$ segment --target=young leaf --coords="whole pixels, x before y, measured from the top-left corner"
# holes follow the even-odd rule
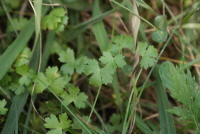
[[[95,60],[89,60],[87,65],[85,67],[84,73],[87,75],[93,74],[92,75],[89,80],[90,81],[90,85],[91,84],[94,86],[101,86],[103,84],[107,84],[112,82],[112,76],[114,73],[116,68],[114,68],[112,64],[106,66],[101,69],[100,68],[98,62]]]
[[[58,68],[56,67],[48,67],[46,70],[45,74],[41,73],[42,72],[38,73],[38,74],[34,80],[34,82],[36,82],[35,92],[38,93],[40,93],[48,87],[51,88],[52,91],[57,95],[61,94],[63,91],[64,86],[67,84],[67,83],[63,77],[59,77],[61,76],[56,72],[58,72]]]
[[[74,72],[74,70],[75,68],[77,73],[82,73],[84,69],[84,66],[87,60],[85,56],[84,58],[84,56],[76,60],[75,61],[74,52],[72,49],[68,48],[65,53],[65,51],[62,51],[59,55],[59,61],[63,63],[65,63],[65,64],[61,66],[61,69],[65,75],[66,74],[72,75]]]
[[[48,131],[48,133],[46,134],[56,134],[54,133],[59,134],[63,134],[63,129],[67,130],[71,125],[69,124],[71,124],[71,120],[69,120],[67,115],[65,114],[63,114],[59,115],[59,121],[58,119],[55,115],[51,114],[50,117],[45,118],[45,122],[47,122],[43,125],[47,128],[49,128],[52,130]]]
[[[17,66],[16,68],[16,72],[21,75],[23,76],[19,79],[19,81],[20,85],[24,85],[29,86],[31,84],[32,80],[35,76],[35,72],[31,69],[28,69],[28,65],[24,64],[21,66]]]
[[[100,69],[99,65],[97,61],[93,59],[94,60],[89,60],[87,65],[85,66],[84,73],[87,75],[93,74],[92,75],[89,80],[90,80],[90,84],[95,85],[93,86],[98,86],[102,85],[102,82],[100,73]]]
[[[66,12],[64,8],[58,7],[60,8],[56,8],[52,10],[49,14],[50,15],[47,15],[43,18],[42,23],[42,27],[43,29],[47,29],[47,28],[51,30],[62,31],[64,30],[64,26],[66,25],[68,21],[68,17],[64,15],[66,14]]]
[[[117,55],[113,57],[110,52],[103,52],[103,56],[100,56],[102,57],[98,60],[100,60],[102,64],[106,64],[106,66],[110,66],[108,67],[113,68],[113,73],[114,73],[116,68],[118,67],[122,68],[125,64],[126,66],[126,62],[124,60],[124,56],[120,54]]]
[[[109,45],[108,49],[107,51],[111,53],[111,54],[115,56],[116,55],[120,54],[123,47],[124,48],[134,49],[134,41],[133,37],[125,35],[118,35],[120,36],[116,36],[112,39],[112,43],[110,44]]]
[[[1,100],[0,101],[0,115],[5,115],[8,110],[9,109],[5,108],[6,103],[7,103],[5,99]]]
[[[25,90],[24,86],[19,85],[21,84],[15,83],[14,82],[10,84],[9,89],[10,89],[15,92],[16,95],[19,95],[25,92],[26,88]]]
[[[80,89],[76,87],[72,87],[68,89],[68,93],[66,92],[65,92],[60,96],[64,99],[63,103],[64,101],[65,105],[68,105],[73,102],[74,103],[76,107],[80,109],[80,108],[84,108],[85,106],[85,101],[87,100],[87,96],[83,93],[80,93]]]
[[[116,69],[110,66],[106,66],[104,67],[100,70],[101,80],[102,78],[102,83],[105,84],[112,83],[112,79],[113,79],[112,75],[113,75]]]
[[[147,69],[149,67],[153,66],[155,64],[157,55],[158,55],[157,50],[152,46],[147,46],[149,45],[145,42],[139,42],[138,47],[139,45],[139,55],[142,56],[141,63],[140,61],[140,66],[145,69]]]
[[[17,68],[19,66],[21,66],[25,64],[28,65],[29,63],[29,61],[31,57],[31,52],[30,48],[26,47],[25,47],[19,56],[18,56],[16,61],[15,62],[14,66]]]

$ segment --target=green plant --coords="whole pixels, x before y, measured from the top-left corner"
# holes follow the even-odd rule
[[[30,133],[48,134],[61,133],[106,134],[118,133],[127,134],[136,133],[155,134],[196,133],[200,133],[199,122],[199,71],[196,64],[200,58],[195,58],[199,53],[198,39],[199,27],[194,18],[198,18],[199,2],[193,0],[194,4],[187,1],[181,6],[180,11],[175,9],[176,6],[180,6],[182,2],[169,0],[165,1],[161,0],[154,3],[150,1],[132,0],[134,1],[126,0],[120,1],[110,0],[111,5],[106,1],[50,0],[52,1],[43,0],[27,1],[19,0],[12,2],[9,0],[3,0],[0,4],[0,14],[2,27],[0,27],[0,38],[2,38],[0,45],[0,86],[0,113],[1,133],[5,134],[21,133],[25,134]],[[125,25],[131,23],[132,36]],[[177,61],[163,56],[167,55],[178,58]],[[161,64],[161,59],[170,60]],[[180,65],[175,65],[169,61],[177,62]],[[177,50],[171,49],[175,43]],[[169,89],[171,97],[168,96],[168,89]],[[24,14],[25,9],[30,12]],[[177,17],[173,12],[178,13]],[[196,78],[191,77],[196,74]],[[179,120],[175,120],[178,115]],[[188,9],[184,6],[190,6]],[[191,59],[191,62],[185,62]],[[27,4],[31,6],[26,7]]]

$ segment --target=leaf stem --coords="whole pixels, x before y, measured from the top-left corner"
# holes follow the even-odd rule
[[[90,113],[89,117],[87,121],[87,125],[88,124],[94,110],[97,100],[99,96],[102,85],[100,86],[99,86],[97,94],[95,98],[95,100]]]

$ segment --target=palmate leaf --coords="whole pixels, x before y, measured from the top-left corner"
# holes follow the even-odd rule
[[[47,15],[43,18],[42,23],[42,27],[43,29],[47,29],[47,28],[51,30],[62,31],[64,30],[64,26],[66,25],[68,21],[68,17],[64,15],[66,14],[66,12],[64,8],[58,7],[60,8],[56,8],[52,10],[49,14],[50,15]]]
[[[122,67],[127,64],[126,63],[124,60],[124,56],[120,54],[117,55],[113,57],[110,52],[103,52],[103,56],[100,56],[102,57],[98,60],[100,60],[102,64],[106,64],[106,66],[110,66],[110,68],[113,68],[114,72],[117,67],[123,68]]]
[[[84,65],[85,65],[87,61],[86,57],[83,56],[75,60],[74,51],[72,49],[68,48],[66,51],[62,51],[59,55],[59,60],[60,62],[65,63],[65,64],[61,66],[61,72],[62,70],[64,74],[68,74],[70,75],[74,74],[74,70],[76,70],[76,72],[80,74],[81,73],[82,73],[84,69]]]
[[[149,45],[145,42],[140,42],[138,43],[139,51],[139,55],[143,57],[142,58],[140,62],[140,66],[145,69],[148,69],[146,68],[151,67],[155,64],[157,55],[158,55],[157,50],[152,46],[147,46]],[[135,50],[132,52],[135,53]]]
[[[26,90],[24,86],[22,86],[18,83],[13,82],[13,83],[10,84],[9,89],[13,91],[13,93],[14,91],[16,95],[19,95],[25,92]]]
[[[134,41],[133,37],[126,35],[118,35],[120,36],[116,36],[112,39],[112,43],[108,45],[110,46],[108,48],[107,52],[108,51],[113,55],[115,56],[116,55],[120,54],[122,49],[124,48],[128,48],[132,50],[133,48],[134,50]]]
[[[54,133],[58,134],[62,134],[64,132],[61,130],[65,129],[66,130],[71,126],[70,123],[71,125],[71,120],[69,120],[67,115],[65,114],[63,114],[59,115],[59,121],[58,119],[55,115],[51,114],[50,117],[45,118],[45,122],[47,122],[43,125],[47,128],[49,128],[52,130],[48,131],[48,134],[54,134],[52,133],[56,134]]]
[[[21,75],[22,75],[20,79],[19,78],[19,82],[22,87],[24,85],[29,86],[32,82],[32,78],[33,80],[35,76],[35,72],[31,69],[29,69],[28,65],[24,64],[20,66],[16,66],[16,72]]]
[[[68,89],[68,93],[66,92],[62,93],[61,98],[62,98],[65,100],[63,101],[65,105],[68,105],[73,102],[74,103],[76,107],[80,109],[80,108],[84,108],[85,107],[85,103],[87,99],[87,97],[84,93],[80,93],[80,89],[76,87],[72,87]]]
[[[87,66],[86,64],[84,72],[87,76],[88,75],[92,74],[89,80],[90,81],[90,85],[91,84],[94,86],[101,86],[103,84],[107,84],[112,82],[112,76],[114,72],[115,68],[114,68],[111,66],[106,66],[101,69],[100,68],[98,62],[99,61],[97,61],[93,59],[94,60],[89,60]]]
[[[40,93],[43,92],[48,86],[56,95],[60,95],[63,91],[64,86],[67,84],[67,80],[66,82],[65,79],[58,74],[58,68],[56,67],[49,67],[47,68],[45,73],[41,73],[41,72],[37,74],[36,79],[35,77],[34,82],[36,82],[35,91],[36,93]]]
[[[112,82],[113,76],[112,76],[115,72],[117,67],[121,67],[122,68],[126,63],[124,59],[124,56],[120,54],[113,56],[112,55],[110,52],[103,52],[103,57],[102,55],[100,59],[101,63],[105,65],[103,68],[100,68],[98,62],[99,61],[93,60],[89,60],[86,66],[85,67],[84,73],[87,75],[93,74],[92,75],[89,80],[90,80],[90,84],[94,85],[95,86],[99,86],[103,84],[107,84]]]
[[[89,60],[87,65],[85,66],[84,73],[87,75],[93,74],[92,75],[89,80],[90,80],[90,84],[94,85],[95,86],[100,86],[102,83],[100,72],[100,68],[98,62],[97,61],[93,59],[94,60]]]

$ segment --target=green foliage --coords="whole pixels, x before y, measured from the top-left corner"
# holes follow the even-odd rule
[[[147,67],[152,67],[156,62],[156,58],[158,54],[157,51],[153,46],[149,45],[145,42],[140,42],[138,43],[139,51],[139,55],[143,57],[142,58],[140,62],[140,67],[144,68],[145,69],[149,68]],[[132,52],[135,53],[135,50]]]
[[[85,107],[85,103],[88,97],[83,93],[80,93],[80,89],[76,87],[72,87],[68,89],[68,94],[67,92],[63,92],[61,96],[61,98],[65,99],[63,101],[66,106],[73,102],[76,107],[80,109],[80,108],[84,108]]]
[[[63,31],[65,26],[68,22],[68,17],[64,15],[66,15],[66,10],[63,8],[58,7],[60,8],[55,8],[48,14],[50,15],[47,15],[43,18],[42,23],[42,28],[44,29],[55,30],[55,31],[59,32]]]
[[[0,0],[0,8],[1,24],[0,31],[0,102],[0,124],[2,130],[0,133],[4,134],[11,133],[21,133],[25,134],[34,133],[61,134],[65,133],[106,134],[125,133],[166,134],[176,134],[173,121],[172,113],[179,117],[178,134],[182,130],[186,133],[192,132],[198,134],[200,130],[199,124],[200,120],[200,105],[199,82],[192,77],[191,70],[195,73],[195,69],[191,68],[186,71],[180,67],[175,67],[171,62],[166,62],[158,67],[155,77],[151,77],[151,73],[157,68],[158,60],[166,58],[161,56],[172,56],[186,60],[188,56],[195,57],[199,55],[198,41],[199,29],[197,22],[198,18],[199,2],[191,1],[159,2],[155,2],[152,7],[142,0],[137,0],[133,1],[123,0],[118,3],[119,0],[110,0],[110,2],[98,0],[93,1],[69,0],[57,0],[47,1],[37,0],[33,1],[11,0]],[[169,109],[168,103],[172,100],[168,100],[166,94],[166,87],[170,90],[171,96],[183,105]],[[152,112],[159,112],[159,120],[153,118],[152,121],[144,120],[140,115],[151,116]],[[178,49],[182,50],[181,56],[167,45],[175,43]],[[147,93],[149,93],[155,96],[155,92],[159,93],[153,102]],[[185,66],[190,66],[199,61],[199,57]],[[132,25],[131,29],[125,26]],[[151,16],[156,16],[154,21]],[[142,21],[138,23],[134,19]],[[141,115],[137,114],[140,109]],[[42,24],[39,28],[37,24]],[[155,90],[145,90],[148,88]],[[184,28],[184,31],[180,29],[177,28]],[[158,105],[155,103],[157,98]],[[149,70],[143,70],[151,67]],[[144,114],[146,110],[150,111]],[[42,119],[46,117],[44,121]]]
[[[159,30],[155,31],[154,31],[152,35],[152,39],[156,42],[165,42],[168,36],[168,34],[166,30],[161,31]]]
[[[6,103],[7,103],[5,99],[1,100],[0,101],[0,115],[5,115],[8,110],[9,109],[5,108]]]
[[[69,48],[65,51],[61,51],[63,52],[59,53],[59,61],[63,63],[65,63],[65,64],[61,66],[61,72],[62,70],[64,74],[68,74],[70,75],[74,74],[74,69],[75,69],[77,73],[81,74],[82,73],[84,69],[84,65],[87,61],[86,57],[83,56],[76,60],[75,61],[74,51],[71,49]]]
[[[58,119],[55,115],[51,114],[50,117],[45,118],[45,122],[47,122],[43,125],[47,128],[49,128],[52,130],[48,131],[48,133],[46,134],[64,134],[62,133],[68,131],[68,129],[71,125],[71,120],[69,120],[67,114],[63,114],[59,115],[59,121]]]
[[[100,59],[100,60],[102,64],[107,64],[104,67],[100,68],[98,61],[94,60],[89,60],[86,66],[85,67],[84,73],[87,75],[93,74],[92,75],[89,80],[90,80],[90,84],[94,85],[95,86],[101,86],[103,84],[107,84],[112,82],[112,75],[115,73],[117,66],[123,67],[124,63],[125,65],[124,56],[120,55],[118,55],[114,57],[112,57],[111,53],[107,52],[103,52],[103,56]]]
[[[124,56],[120,54],[117,55],[113,57],[110,52],[103,52],[103,54],[99,60],[100,60],[102,64],[107,64],[104,66],[110,67],[108,68],[113,68],[113,70],[117,68],[118,67],[122,68],[126,63],[124,60]]]
[[[67,83],[66,82],[64,78],[59,75],[61,74],[58,74],[58,68],[56,67],[48,67],[45,72],[46,73],[39,72],[34,80],[34,81],[36,84],[35,89],[35,93],[42,93],[48,86],[56,95],[60,95],[63,91],[63,89]]]
[[[16,30],[22,30],[27,23],[29,21],[25,18],[22,18],[18,19],[16,18],[12,20],[13,24],[14,25]],[[11,32],[9,31],[14,31],[14,30],[11,25],[8,26],[8,31]]]
[[[112,43],[108,45],[108,50],[106,51],[110,52],[113,56],[120,54],[123,48],[135,49],[134,48],[134,41],[133,37],[126,35],[117,35],[119,36],[115,36],[112,40]]]
[[[28,65],[31,57],[31,52],[30,48],[26,47],[25,47],[21,53],[17,58],[14,65],[16,68],[25,64]]]
[[[10,84],[9,89],[14,92],[15,92],[16,95],[19,95],[25,92],[26,90],[26,88],[25,87],[20,85],[19,83],[14,83],[14,82]]]
[[[31,69],[28,69],[28,66],[24,64],[25,65],[19,66],[16,68],[16,72],[21,75],[23,76],[19,79],[19,81],[20,85],[24,85],[28,86],[32,83],[32,79],[33,80],[35,76],[35,72]]]
[[[168,73],[164,76],[163,77],[163,83],[171,92],[171,96],[181,102],[183,106],[181,107],[174,107],[173,109],[167,110],[170,112],[179,116],[180,116],[179,120],[183,120],[188,123],[190,123],[192,122],[194,126],[196,126],[197,131],[200,132],[199,126],[200,125],[196,123],[200,121],[199,119],[200,103],[200,90],[197,86],[197,84],[195,81],[194,77],[192,77],[191,73],[188,69],[186,73],[184,71],[181,67],[174,67],[172,64],[168,63]]]

